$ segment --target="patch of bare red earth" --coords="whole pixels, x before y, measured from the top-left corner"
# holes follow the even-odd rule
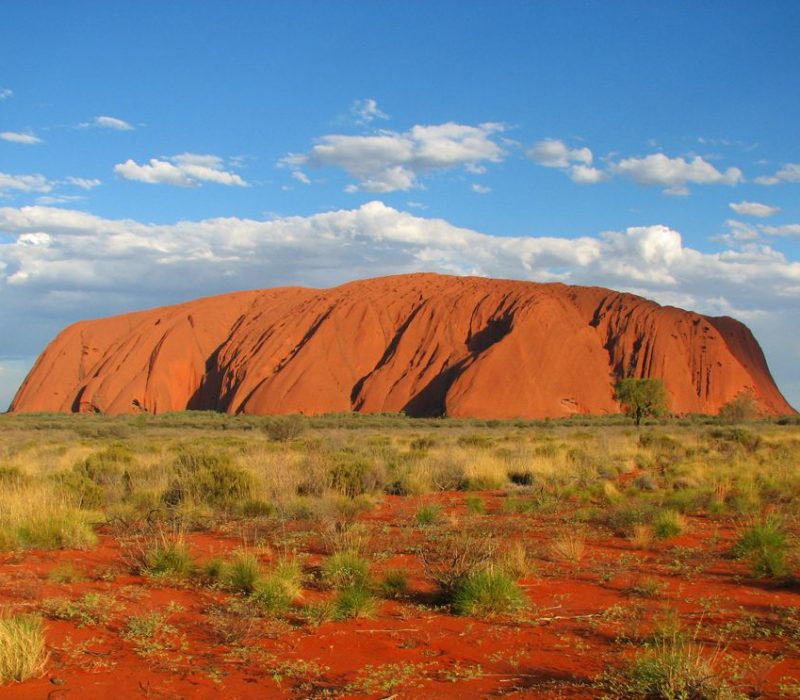
[[[690,534],[655,545],[652,550],[637,550],[624,538],[587,536],[585,553],[580,563],[557,562],[547,554],[554,527],[532,516],[502,514],[500,493],[483,493],[492,520],[528,518],[534,525],[523,534],[525,543],[539,555],[536,574],[521,581],[531,606],[523,615],[485,619],[457,617],[430,605],[432,589],[412,548],[423,535],[409,523],[420,502],[438,502],[449,517],[465,517],[464,494],[445,494],[417,499],[392,497],[361,519],[377,533],[374,548],[394,542],[393,556],[375,560],[376,571],[405,565],[410,572],[412,602],[382,601],[374,618],[310,625],[296,616],[287,623],[267,623],[263,636],[247,643],[262,656],[226,657],[229,649],[209,632],[208,609],[229,597],[209,589],[172,586],[126,573],[117,541],[105,534],[98,547],[89,551],[31,552],[0,557],[0,606],[13,610],[35,609],[48,597],[79,597],[91,591],[115,598],[124,608],[104,624],[80,628],[70,621],[47,620],[47,640],[51,656],[42,678],[0,687],[0,700],[74,700],[86,698],[305,698],[309,697],[476,698],[493,697],[588,698],[603,695],[595,682],[605,669],[621,664],[639,645],[621,646],[620,638],[640,639],[667,607],[675,608],[684,627],[703,626],[699,638],[712,654],[716,650],[707,633],[751,616],[763,621],[785,609],[800,607],[800,590],[750,579],[746,565],[724,556],[736,538],[732,528],[701,516],[690,518]],[[742,683],[758,689],[762,698],[779,698],[779,684],[800,681],[800,657],[775,635],[757,639],[740,635],[719,647],[743,673]],[[185,643],[145,659],[137,654],[134,645],[121,637],[128,617],[166,608],[171,602],[177,611],[167,617]],[[188,537],[188,543],[201,558],[232,551],[242,540],[205,533]],[[85,582],[53,584],[47,578],[52,569],[68,562],[91,577]],[[644,580],[657,584],[657,595],[636,595]],[[316,589],[305,592],[304,604],[331,595]],[[310,564],[321,561],[320,549],[309,540]]]

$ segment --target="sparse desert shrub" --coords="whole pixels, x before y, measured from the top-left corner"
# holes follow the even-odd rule
[[[98,541],[92,524],[100,515],[73,506],[56,492],[52,484],[0,490],[0,550],[27,548],[57,549],[64,548],[86,548],[94,545]]]
[[[780,577],[788,573],[788,566],[787,557],[789,549],[788,535],[780,519],[774,516],[770,516],[752,523],[742,534],[734,548],[734,553],[737,557],[749,560],[754,574],[758,576],[769,577]]]
[[[183,540],[179,540],[157,542],[146,554],[145,561],[145,570],[149,575],[159,577],[172,577],[181,579],[189,577],[193,572],[195,567],[193,555]]]
[[[299,597],[301,590],[301,581],[302,575],[298,562],[293,559],[282,559],[256,583],[251,598],[260,609],[270,615],[279,615],[284,613],[290,608],[293,601]]]
[[[322,567],[322,576],[324,581],[333,588],[342,589],[354,586],[366,586],[370,576],[368,560],[353,552],[341,551],[333,554],[325,561]]]
[[[633,658],[622,670],[606,674],[606,682],[613,698],[643,698],[659,700],[743,700],[747,697],[733,689],[719,674],[719,652],[708,653],[699,644],[679,633],[668,636],[658,637]]]
[[[408,592],[408,576],[405,570],[399,569],[389,569],[384,574],[380,586],[381,593],[386,598],[401,598]]]
[[[252,475],[242,468],[233,464],[231,457],[226,453],[218,453],[195,449],[180,451],[171,467],[174,475],[173,483],[163,497],[164,501],[173,506],[187,500],[207,504],[214,507],[228,508],[250,497],[253,485]]]
[[[37,676],[42,673],[48,657],[45,646],[45,637],[44,626],[40,617],[31,615],[18,614],[0,617],[0,683],[6,683],[10,681],[20,682]]]
[[[117,606],[116,600],[111,596],[94,592],[90,592],[78,599],[72,600],[65,598],[50,598],[42,601],[42,610],[45,615],[52,619],[70,620],[80,627],[105,623],[110,615]]]
[[[263,518],[270,517],[276,514],[276,508],[271,504],[260,499],[250,498],[238,505],[237,509],[239,514],[243,517],[248,518]]]
[[[512,483],[521,486],[530,486],[535,482],[535,477],[532,471],[521,469],[512,469],[507,472],[508,480]]]
[[[465,498],[465,503],[468,513],[475,515],[480,515],[486,513],[486,508],[483,499],[478,496],[472,495]]]
[[[653,526],[649,524],[644,523],[634,525],[632,533],[629,538],[633,546],[639,549],[648,549],[652,546],[654,538]]]
[[[515,580],[529,575],[534,569],[534,564],[530,559],[528,551],[523,543],[518,540],[514,540],[505,547],[496,558],[496,568],[504,572],[510,576]]]
[[[347,586],[339,590],[332,603],[332,616],[336,619],[342,620],[346,619],[364,617],[370,617],[374,614],[376,607],[376,601],[366,585],[355,583]]]
[[[657,539],[666,539],[680,535],[686,530],[686,521],[681,514],[673,510],[661,510],[654,515],[652,522],[653,533]]]
[[[474,572],[459,581],[452,592],[452,603],[454,611],[460,615],[479,616],[479,617],[512,612],[523,606],[524,602],[524,595],[514,579],[506,572],[492,568],[488,568]]]
[[[740,423],[755,420],[759,414],[758,406],[752,391],[743,390],[738,393],[735,398],[723,405],[719,411],[719,417],[722,422],[729,423]]]
[[[300,415],[288,415],[284,416],[276,416],[267,418],[262,426],[263,430],[270,440],[281,442],[287,442],[295,439],[301,436],[305,430],[306,426],[306,422]]]
[[[489,567],[493,561],[498,549],[498,543],[491,535],[484,532],[467,531],[453,532],[430,539],[419,553],[426,575],[438,584],[445,596],[449,597],[457,585],[465,578],[474,572]]]
[[[583,537],[580,533],[572,532],[567,532],[556,537],[550,544],[550,551],[555,558],[565,561],[576,563],[581,560],[585,552],[585,541]]]
[[[438,523],[441,517],[441,507],[437,504],[423,504],[418,509],[415,515],[415,522],[420,527],[426,527]]]
[[[255,590],[263,574],[258,558],[251,552],[241,550],[234,553],[230,561],[226,563],[222,571],[221,580],[224,586],[228,589],[235,592],[250,594]]]
[[[337,454],[329,472],[330,488],[350,498],[378,490],[383,486],[383,479],[375,465],[365,457],[353,454]]]

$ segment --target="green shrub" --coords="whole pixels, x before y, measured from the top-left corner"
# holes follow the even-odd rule
[[[287,415],[285,416],[279,416],[269,417],[263,425],[263,429],[270,440],[281,442],[287,442],[301,436],[305,429],[306,425],[306,421],[299,415]]]
[[[199,450],[184,450],[178,454],[172,466],[174,477],[172,485],[164,495],[163,500],[170,505],[177,505],[186,500],[192,500],[198,503],[204,503],[214,507],[229,508],[250,497],[253,484],[252,474],[233,463],[230,455]]]
[[[366,586],[369,580],[369,562],[357,553],[348,551],[341,551],[333,554],[325,561],[322,567],[322,576],[324,581],[333,588],[342,589],[355,586]]]
[[[65,507],[48,512],[40,512],[36,514],[32,514],[17,528],[14,539],[16,544],[24,548],[55,549],[84,548],[94,546],[97,542],[97,537],[93,528],[93,514],[87,511]]]
[[[254,554],[244,551],[239,551],[234,553],[232,558],[223,568],[221,579],[224,586],[228,589],[235,592],[250,594],[255,590],[263,574],[258,558]]]
[[[754,575],[768,577],[780,577],[788,573],[788,566],[787,557],[789,549],[788,536],[781,521],[773,515],[748,526],[733,549],[736,557],[749,559]]]
[[[459,615],[476,616],[484,616],[514,612],[523,606],[525,598],[517,583],[509,575],[502,571],[490,569],[485,569],[473,573],[460,581],[455,587],[452,597],[453,610]]]
[[[715,655],[710,656],[695,642],[678,633],[659,637],[631,660],[623,670],[606,674],[606,683],[614,698],[644,698],[658,700],[743,700],[747,697],[733,689],[721,678],[715,666]]]
[[[264,518],[274,516],[277,512],[275,507],[271,504],[263,500],[251,498],[239,504],[237,509],[239,514],[246,518]]]
[[[435,524],[440,520],[441,514],[441,507],[436,504],[423,504],[418,509],[415,515],[415,522],[420,527],[426,527]]]
[[[382,481],[379,477],[373,463],[361,456],[349,453],[337,454],[330,470],[329,476],[331,488],[350,498],[377,490],[382,486]]]
[[[374,614],[376,607],[376,602],[368,587],[364,584],[354,583],[343,588],[338,592],[333,601],[333,618],[341,620],[362,617],[370,617]]]
[[[146,553],[145,570],[151,576],[185,578],[191,575],[195,568],[193,556],[187,546],[181,541],[166,541],[157,545]]]
[[[478,515],[483,514],[486,512],[485,504],[482,498],[478,496],[467,496],[466,501],[465,501],[467,510],[469,513]]]
[[[0,683],[6,683],[10,681],[20,682],[40,675],[43,670],[48,657],[45,646],[45,632],[41,617],[29,615],[12,615],[5,617],[0,617]]]
[[[258,581],[252,595],[252,600],[263,611],[270,615],[280,615],[286,612],[296,598],[301,594],[301,571],[297,560],[280,560],[274,568]]]
[[[653,533],[657,539],[666,539],[680,535],[686,528],[686,523],[683,517],[677,512],[673,510],[663,510],[656,513],[652,521]]]
[[[408,591],[408,576],[406,571],[401,569],[392,569],[386,571],[381,582],[381,593],[386,598],[402,598]]]

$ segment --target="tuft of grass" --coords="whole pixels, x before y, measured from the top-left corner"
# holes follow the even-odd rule
[[[6,617],[0,617],[0,683],[6,683],[10,681],[20,682],[37,676],[42,673],[48,657],[45,645],[45,632],[43,622],[39,616],[19,614]]]
[[[655,514],[652,523],[652,530],[655,537],[659,539],[666,539],[680,535],[686,530],[687,524],[685,519],[679,512],[672,510],[662,510]]]
[[[486,569],[472,573],[456,585],[453,592],[452,603],[454,611],[460,615],[482,617],[513,612],[523,607],[525,599],[521,589],[513,578],[503,571],[494,569]]]
[[[734,554],[741,559],[749,559],[754,574],[761,577],[769,577],[774,578],[784,576],[788,571],[787,557],[789,549],[788,536],[781,521],[776,516],[769,516],[761,520],[752,523],[742,534],[734,548]]]
[[[145,570],[149,575],[160,577],[172,577],[184,579],[190,576],[193,572],[195,567],[194,558],[191,552],[183,541],[164,541],[146,553]]]
[[[77,569],[71,561],[56,565],[49,573],[48,580],[53,583],[71,583],[85,580],[85,574]]]
[[[332,616],[336,619],[340,620],[363,617],[370,617],[374,614],[376,607],[376,602],[368,587],[362,583],[355,583],[342,588],[337,594],[332,603]]]
[[[96,544],[97,537],[92,526],[97,514],[74,507],[65,495],[59,492],[56,482],[28,487],[0,489],[0,501],[4,505],[0,514],[0,550],[36,548],[47,549],[74,548],[87,548]]]
[[[280,559],[274,567],[257,582],[251,598],[263,612],[275,616],[281,615],[289,610],[293,602],[301,595],[302,587],[302,572],[299,562],[295,559]]]
[[[483,499],[478,496],[473,495],[469,495],[465,500],[467,510],[470,514],[479,515],[486,513],[486,507]]]
[[[550,546],[551,553],[557,558],[566,561],[576,563],[581,560],[585,552],[585,542],[582,536],[577,533],[566,533],[553,540]]]
[[[734,689],[720,676],[718,669],[719,651],[709,653],[693,640],[678,632],[657,638],[631,660],[625,668],[606,676],[606,681],[613,697],[624,698],[651,698],[657,700],[743,700],[747,697]]]
[[[390,569],[385,572],[380,587],[382,595],[386,598],[401,598],[407,594],[408,590],[408,576],[405,570],[399,569]]]
[[[420,527],[425,527],[436,524],[441,519],[441,507],[436,504],[423,504],[418,509],[415,515],[415,522]]]
[[[333,554],[326,560],[322,567],[322,577],[332,588],[343,589],[348,587],[359,586],[365,587],[369,580],[369,561],[356,553],[348,551],[341,551]]]
[[[221,579],[225,588],[238,593],[252,594],[256,589],[263,574],[262,569],[257,557],[253,553],[245,551],[236,551],[229,562],[224,565],[222,572]]]

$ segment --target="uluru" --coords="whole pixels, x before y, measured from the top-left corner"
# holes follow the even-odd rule
[[[713,414],[743,391],[751,392],[763,414],[775,415],[794,412],[773,381],[759,345],[747,327],[733,318],[705,316],[603,288],[431,274],[410,274],[357,281],[327,290],[291,287],[238,292],[102,319],[77,322],[61,332],[42,353],[12,401],[11,412],[95,412],[107,414],[158,413],[191,409],[253,414],[357,412],[403,412],[412,416],[535,418],[620,412],[611,387],[618,377],[660,378],[665,383],[672,412]]]

